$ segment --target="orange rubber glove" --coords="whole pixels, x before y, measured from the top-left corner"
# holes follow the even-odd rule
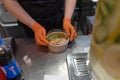
[[[63,23],[63,28],[70,38],[70,42],[71,41],[77,36],[76,30],[75,32],[75,29],[71,23],[71,20],[68,18],[64,18]]]
[[[36,43],[36,44],[46,46],[48,46],[48,41],[46,39],[46,29],[45,31],[44,27],[42,27],[39,23],[35,22],[32,27],[31,27],[34,32]]]

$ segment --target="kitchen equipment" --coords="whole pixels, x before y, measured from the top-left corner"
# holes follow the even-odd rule
[[[88,57],[88,53],[71,53],[73,54],[69,54],[67,57],[67,63],[68,67],[69,79],[72,80],[91,80],[91,77],[88,65],[89,62]]]

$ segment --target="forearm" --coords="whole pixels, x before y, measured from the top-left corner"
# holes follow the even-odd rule
[[[35,22],[34,18],[33,20],[32,18],[19,4],[17,1],[18,0],[2,0],[3,3],[8,11],[14,16],[21,22],[25,24],[26,25],[31,28],[32,26]]]
[[[76,2],[76,0],[65,0],[65,5],[64,18],[69,18],[70,20],[72,16],[75,8]]]

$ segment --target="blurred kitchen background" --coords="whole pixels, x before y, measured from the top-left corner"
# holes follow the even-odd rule
[[[72,20],[72,23],[75,27],[77,31],[78,35],[87,35],[91,33],[92,29],[92,24],[93,26],[95,12],[96,6],[98,0],[77,0],[76,6]],[[0,35],[2,35],[4,37],[12,37],[10,36],[17,38],[25,37],[24,30],[19,26],[18,26],[16,18],[14,17],[7,11],[2,3],[2,1],[0,0],[0,33],[3,33],[1,34]]]

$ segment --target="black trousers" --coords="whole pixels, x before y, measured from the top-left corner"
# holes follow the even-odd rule
[[[56,15],[55,15],[47,17],[42,17],[34,18],[36,21],[46,29],[46,33],[47,32],[53,29],[63,29],[63,11],[58,12]],[[22,23],[18,21],[19,26],[20,26],[24,29],[26,37],[30,37],[28,38],[34,37],[34,32],[28,27]]]

